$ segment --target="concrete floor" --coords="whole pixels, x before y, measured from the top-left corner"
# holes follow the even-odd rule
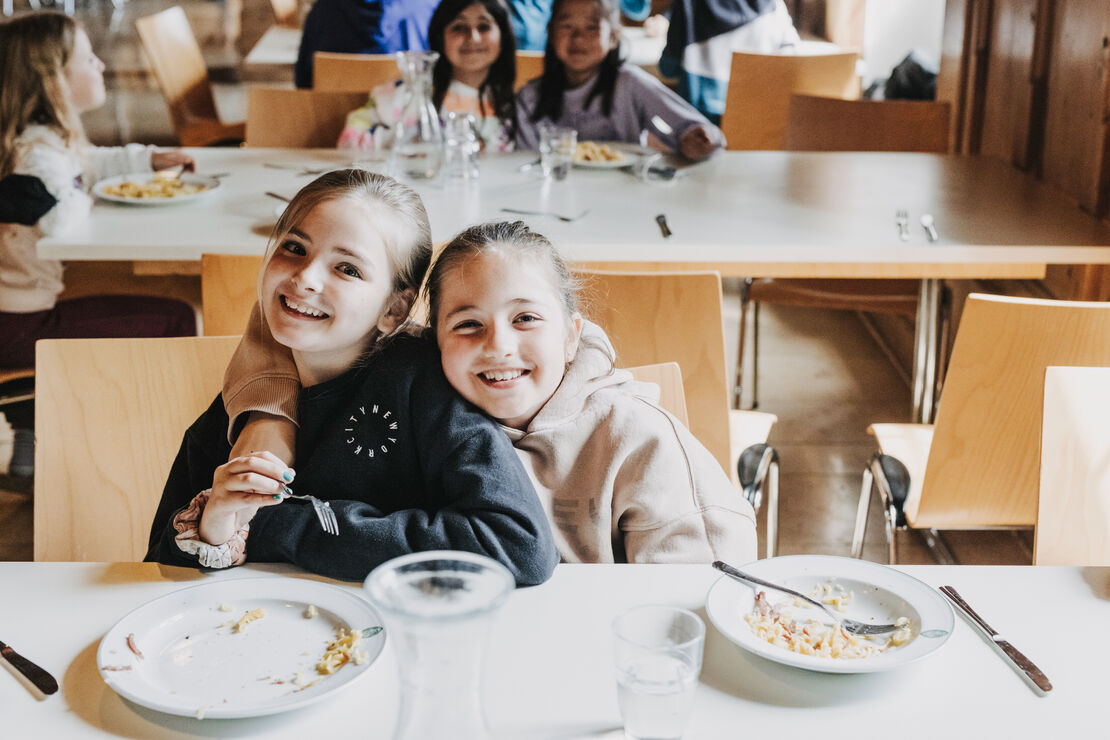
[[[780,417],[769,439],[781,456],[779,554],[806,553],[848,555],[862,469],[875,448],[865,430],[870,422],[910,420],[910,391],[854,313],[786,307],[767,307],[762,311],[760,408]],[[267,0],[129,0],[117,10],[106,0],[87,0],[76,10],[98,53],[107,65],[108,102],[84,118],[89,137],[95,144],[112,145],[130,141],[160,144],[174,144],[170,119],[155,82],[150,78],[134,29],[133,20],[178,3],[184,7],[209,67],[218,107],[225,122],[245,119],[245,86],[251,82],[290,84],[292,70],[276,68],[244,69],[240,61],[274,19]],[[0,478],[0,560],[32,560],[33,502],[28,481]],[[951,532],[948,539],[961,563],[1030,564],[1032,539],[1030,532]],[[864,557],[880,562],[887,561],[881,515],[873,503]],[[730,362],[734,360],[739,316],[736,285],[726,280],[726,325]],[[900,562],[931,563],[931,557],[912,532],[899,534]]]

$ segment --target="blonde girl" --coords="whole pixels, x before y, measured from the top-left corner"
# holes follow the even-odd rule
[[[542,125],[555,125],[577,129],[579,141],[612,141],[638,143],[646,132],[664,147],[678,152],[692,160],[704,159],[725,145],[723,134],[693,107],[655,78],[635,65],[625,65],[620,56],[620,12],[614,0],[555,0],[549,24],[543,75],[522,88],[517,96],[518,118],[516,142],[519,149],[538,149]]]
[[[502,0],[442,0],[432,15],[428,30],[429,48],[439,54],[433,71],[432,103],[442,116],[453,112],[473,115],[480,140],[487,151],[507,151],[514,147],[515,100],[513,89],[516,73],[515,54],[516,48],[508,12]],[[385,145],[392,140],[392,132],[404,103],[398,81],[376,87],[365,105],[349,114],[338,143],[338,147],[372,150]]]
[[[63,232],[85,219],[93,202],[88,194],[93,182],[103,177],[182,165],[191,170],[193,158],[178,152],[157,152],[153,148],[131,143],[125,147],[93,147],[87,141],[79,116],[105,102],[104,65],[93,52],[86,32],[71,18],[59,12],[45,11],[24,14],[0,23],[0,347],[0,368],[34,365],[34,342],[40,338],[126,336],[175,336],[195,334],[194,311],[183,302],[161,298],[134,296],[100,296],[58,301],[64,287],[62,262],[38,258],[35,247],[40,237]]]
[[[148,559],[178,565],[225,567],[249,560],[289,562],[330,577],[360,581],[381,561],[419,550],[458,549],[489,555],[506,565],[521,584],[539,583],[549,577],[557,559],[548,525],[528,477],[496,424],[459,398],[444,378],[435,344],[402,331],[431,255],[430,227],[420,198],[410,189],[385,176],[358,170],[342,170],[323,175],[298,193],[276,225],[259,280],[259,308],[229,375],[265,376],[274,370],[267,355],[254,354],[260,344],[271,340],[291,354],[297,381],[303,386],[297,406],[296,473],[269,450],[229,457],[229,417],[219,397],[186,433],[152,526]],[[339,535],[324,533],[310,504],[286,498],[293,490],[328,501],[339,522]]]
[[[426,283],[429,313],[448,381],[463,397],[498,420],[520,455],[552,523],[560,555],[567,562],[711,562],[714,558],[746,563],[757,556],[754,512],[712,456],[680,422],[657,405],[658,387],[635,382],[627,371],[613,368],[614,353],[603,330],[582,318],[569,270],[549,241],[519,221],[472,226],[453,239],[439,255]]]

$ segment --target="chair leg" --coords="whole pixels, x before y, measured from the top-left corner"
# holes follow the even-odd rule
[[[777,556],[777,546],[779,479],[779,466],[777,462],[772,462],[768,470],[767,487],[768,496],[767,501],[766,548],[766,557],[770,558]]]
[[[934,559],[938,564],[945,565],[958,565],[959,563],[954,554],[942,537],[940,532],[934,528],[917,530],[920,534],[923,541],[930,551]]]
[[[858,503],[850,553],[853,558],[861,559],[864,539],[866,532],[872,490],[874,482],[874,478],[869,465],[863,472],[861,489]]]
[[[758,406],[758,391],[759,367],[758,363],[759,351],[759,322],[760,306],[758,302],[754,302],[752,311],[753,315],[753,327],[752,331],[753,337],[752,368],[752,402],[751,409],[755,410]]]
[[[739,296],[740,304],[739,335],[734,387],[733,408],[742,409],[742,396],[744,353],[746,336],[747,318],[750,294],[751,278],[744,278],[741,284]]]

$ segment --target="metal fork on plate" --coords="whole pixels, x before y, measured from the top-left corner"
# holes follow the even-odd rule
[[[909,223],[908,212],[906,209],[900,209],[896,211],[896,216],[895,220],[899,230],[899,236],[902,241],[908,241],[909,237],[908,224]]]
[[[335,513],[331,508],[329,502],[321,500],[311,495],[300,495],[291,493],[291,489],[286,488],[287,492],[282,495],[286,498],[300,499],[310,502],[318,519],[321,526],[326,533],[333,535],[338,535],[339,531],[337,519]]]
[[[889,633],[901,628],[897,624],[871,624],[861,622],[838,615],[823,604],[801,593],[786,587],[771,583],[742,572],[722,561],[715,561],[712,566],[736,580],[769,588],[794,596],[821,610],[830,616],[847,632],[858,635],[876,635]]]

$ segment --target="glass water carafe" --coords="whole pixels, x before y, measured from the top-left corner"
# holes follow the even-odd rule
[[[434,52],[402,51],[396,53],[397,63],[403,78],[402,100],[403,104],[396,126],[391,157],[391,168],[395,176],[428,180],[437,176],[443,159],[444,139],[439,116],[432,102],[432,71],[439,54]]]
[[[513,577],[503,565],[485,556],[457,551],[431,551],[401,556],[378,566],[365,581],[365,589],[372,603],[382,611],[389,639],[395,650],[401,678],[401,706],[393,740],[489,740],[490,736],[481,703],[482,671],[493,616],[516,585]]]

